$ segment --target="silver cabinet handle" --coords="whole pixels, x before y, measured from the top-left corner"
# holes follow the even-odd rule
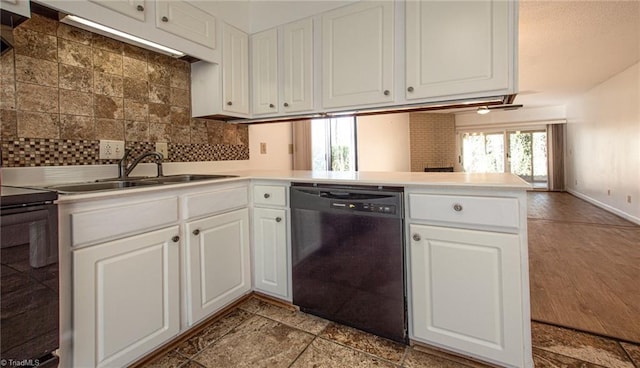
[[[273,104],[269,104],[269,108],[273,108],[276,106]]]
[[[419,234],[415,233],[412,237],[414,241],[419,241],[421,240],[421,236]]]
[[[144,11],[144,6],[140,5],[137,5],[136,10],[140,12]]]
[[[195,234],[196,236],[200,234],[200,230],[199,229],[196,229],[192,232],[194,236]]]
[[[229,106],[233,105],[232,104],[232,101],[228,101],[227,104]]]
[[[275,221],[279,223],[280,222],[282,221],[282,218],[280,217],[276,217]]]
[[[163,22],[167,22],[169,21],[168,17],[164,16],[161,18],[162,23]]]
[[[180,239],[180,237],[176,235],[177,236],[173,236],[171,240],[172,240],[172,241],[177,243]]]
[[[286,101],[283,105],[285,107],[289,107],[289,105]]]
[[[390,95],[390,91],[388,90],[384,90],[383,94],[386,96]]]
[[[459,212],[463,210],[463,206],[460,204],[457,203],[453,205],[453,209],[457,212]]]
[[[415,89],[411,86],[410,85],[407,89],[408,92],[413,92],[414,90]]]
[[[264,196],[265,200],[266,199],[270,198],[270,194],[269,193],[265,193]]]

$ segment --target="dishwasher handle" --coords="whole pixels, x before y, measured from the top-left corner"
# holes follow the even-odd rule
[[[331,199],[354,200],[367,200],[387,198],[393,197],[393,195],[378,194],[366,193],[348,192],[330,191],[321,191],[317,194],[322,198]]]

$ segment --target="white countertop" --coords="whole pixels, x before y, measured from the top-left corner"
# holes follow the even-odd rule
[[[477,188],[501,190],[526,190],[531,188],[530,184],[513,174],[492,173],[488,174],[453,173],[393,172],[346,172],[322,171],[270,170],[243,170],[241,171],[202,171],[197,174],[224,174],[233,175],[237,177],[213,180],[206,180],[184,183],[137,187],[125,189],[68,194],[60,194],[58,202],[72,202],[129,195],[182,188],[191,188],[204,185],[230,183],[245,180],[270,180],[290,182],[303,182],[324,184],[373,185],[415,187]]]
[[[488,188],[519,189],[530,189],[531,185],[516,175],[500,173],[479,174],[456,172],[437,172],[433,173],[415,172],[349,172],[327,171],[310,171],[280,170],[274,171],[249,170],[245,171],[231,171],[225,173],[256,179],[327,183],[359,184],[366,185],[425,186],[446,186],[450,187],[461,186],[470,186]]]

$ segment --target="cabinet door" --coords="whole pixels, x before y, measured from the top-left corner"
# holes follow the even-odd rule
[[[393,44],[394,36],[393,1],[382,2],[361,2],[325,13],[322,18],[323,107],[327,108],[389,102],[393,101]]]
[[[509,87],[513,49],[509,35],[513,31],[510,27],[510,2],[499,0],[483,0],[479,1],[406,1],[406,99],[436,97],[506,89]]]
[[[519,235],[419,225],[411,224],[410,229],[410,250],[412,317],[413,335],[418,339],[465,354],[503,364],[518,366],[524,365],[520,255]]]
[[[248,209],[240,210],[187,223],[185,229],[187,233],[186,250],[186,258],[188,321],[190,325],[215,312],[234,300],[251,290],[250,269],[250,250]]]
[[[141,21],[145,21],[145,4],[144,0],[90,0],[90,1],[115,11],[122,14],[133,18]]]
[[[283,104],[283,108],[285,112],[296,112],[309,110],[313,110],[313,22],[311,18],[288,24],[283,27],[283,95],[284,99]]]
[[[147,353],[177,334],[180,327],[179,302],[179,244],[171,239],[179,234],[178,226],[168,228],[73,251],[73,284],[74,367],[103,367],[124,366]]]
[[[230,113],[249,114],[249,110],[248,51],[248,35],[241,31],[225,23],[222,28],[223,38],[223,61],[222,65],[223,83],[223,110]]]
[[[212,49],[216,49],[216,18],[209,14],[185,1],[176,1],[156,0],[156,27],[184,38],[200,44]]]
[[[252,64],[253,98],[253,112],[257,114],[274,113],[278,111],[278,59],[277,54],[278,48],[277,29],[271,29],[251,36]]]
[[[288,284],[287,239],[286,211],[281,209],[254,208],[253,213],[254,265],[254,281],[256,290],[265,292],[269,294],[286,298],[288,297]]]

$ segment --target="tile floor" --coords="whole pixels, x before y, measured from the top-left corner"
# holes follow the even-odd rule
[[[252,297],[224,316],[203,328],[201,332],[187,340],[178,344],[165,354],[144,366],[149,367],[201,368],[244,367],[285,367],[298,368],[307,367],[322,368],[347,367],[351,368],[368,367],[405,367],[409,368],[428,367],[454,368],[459,367],[487,367],[483,364],[419,346],[409,347],[310,315]],[[594,368],[598,367],[623,368],[640,368],[640,346],[534,322],[532,326],[533,353],[536,368],[559,367]]]

